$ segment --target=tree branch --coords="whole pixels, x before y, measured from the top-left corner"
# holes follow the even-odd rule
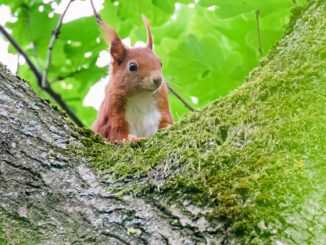
[[[42,78],[41,86],[44,88],[50,85],[46,82],[47,80],[47,79],[49,68],[51,64],[52,54],[53,47],[56,40],[59,36],[60,35],[60,31],[63,21],[64,17],[66,14],[71,4],[74,0],[70,0],[67,5],[67,6],[62,14],[59,19],[56,27],[52,34],[52,35],[48,48],[47,61],[46,65]]]
[[[102,20],[101,16],[99,14],[96,10],[95,6],[92,0],[90,0],[91,5],[93,10],[94,15],[96,18],[97,23],[100,23]]]
[[[166,82],[167,85],[170,92],[178,99],[183,103],[185,107],[187,107],[190,111],[194,111],[194,108],[186,101],[172,88],[170,84]]]
[[[262,46],[261,39],[260,24],[259,19],[260,11],[258,8],[256,11],[256,22],[257,32],[258,46],[258,50],[260,54],[261,58],[263,55]]]
[[[19,53],[23,56],[26,62],[32,71],[35,75],[37,79],[38,81],[40,77],[40,73],[38,70],[32,62],[28,56],[22,49],[18,44],[5,29],[1,24],[0,26],[0,31],[5,37],[13,46],[18,52]]]
[[[21,56],[23,56],[26,62],[35,76],[38,84],[41,88],[44,91],[48,93],[67,114],[78,126],[83,126],[82,122],[78,119],[78,117],[74,114],[63,100],[60,94],[56,93],[51,87],[52,86],[48,86],[44,88],[41,86],[42,80],[42,75],[41,73],[33,63],[29,57],[26,53],[18,44],[13,38],[5,29],[1,24],[0,27],[0,31],[11,44],[17,51]]]

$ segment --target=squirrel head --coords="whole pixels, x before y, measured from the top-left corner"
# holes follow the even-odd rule
[[[131,93],[145,91],[154,92],[159,88],[163,81],[161,60],[155,55],[152,49],[153,47],[153,40],[148,20],[144,16],[143,19],[147,32],[148,41],[146,47],[138,48],[129,48],[125,46],[114,29],[102,21],[100,23],[101,29],[106,41],[110,47],[110,53],[112,57],[111,71],[110,73],[112,82],[127,93]]]

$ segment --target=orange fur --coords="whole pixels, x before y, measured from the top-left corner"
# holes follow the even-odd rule
[[[144,19],[145,24],[148,36],[148,45],[144,48],[137,48],[129,49],[124,45],[114,29],[102,22],[100,24],[106,40],[110,46],[110,51],[112,58],[110,81],[106,91],[105,99],[102,103],[96,120],[93,126],[93,130],[97,133],[106,138],[112,143],[123,140],[133,140],[137,139],[137,135],[131,135],[129,131],[129,125],[126,119],[127,104],[128,98],[138,93],[145,93],[152,94],[161,119],[158,123],[158,129],[166,127],[174,123],[170,110],[168,100],[168,89],[165,83],[160,84],[163,79],[160,60],[154,54],[152,50],[152,38],[148,21]],[[137,71],[130,71],[130,64],[137,64]],[[144,119],[151,115],[143,115]]]
[[[93,126],[93,130],[98,133],[103,137],[109,139],[112,143],[123,140],[128,138],[128,125],[125,119],[125,99],[124,92],[113,88],[110,89],[110,85],[109,86],[105,98],[101,105],[97,118]]]
[[[166,84],[164,82],[161,87],[159,91],[157,93],[157,102],[158,108],[161,114],[161,118],[162,117],[159,125],[159,129],[165,128],[171,126],[173,123],[173,118],[170,109],[168,99],[168,88]]]

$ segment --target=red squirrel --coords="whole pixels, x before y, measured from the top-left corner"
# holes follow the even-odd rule
[[[110,79],[106,91],[105,97],[101,105],[95,122],[92,130],[99,134],[113,143],[125,140],[129,141],[153,135],[160,129],[173,124],[173,119],[170,109],[168,99],[168,88],[163,79],[161,61],[153,52],[153,40],[148,20],[144,17],[143,19],[147,32],[147,47],[137,48],[129,48],[125,46],[114,29],[102,21],[99,23],[106,41],[110,46],[110,52],[112,59],[110,67]]]

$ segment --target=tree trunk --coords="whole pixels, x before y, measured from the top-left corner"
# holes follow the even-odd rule
[[[147,140],[118,146],[113,146],[103,142],[86,130],[77,128],[58,109],[39,99],[31,89],[28,83],[13,75],[0,64],[0,244],[222,244],[276,242],[325,244],[325,192],[326,188],[324,160],[325,144],[325,61],[326,1],[314,1],[302,9],[296,8],[294,16],[284,37],[273,51],[249,77],[247,82],[237,90],[202,110],[191,113],[174,126]]]

